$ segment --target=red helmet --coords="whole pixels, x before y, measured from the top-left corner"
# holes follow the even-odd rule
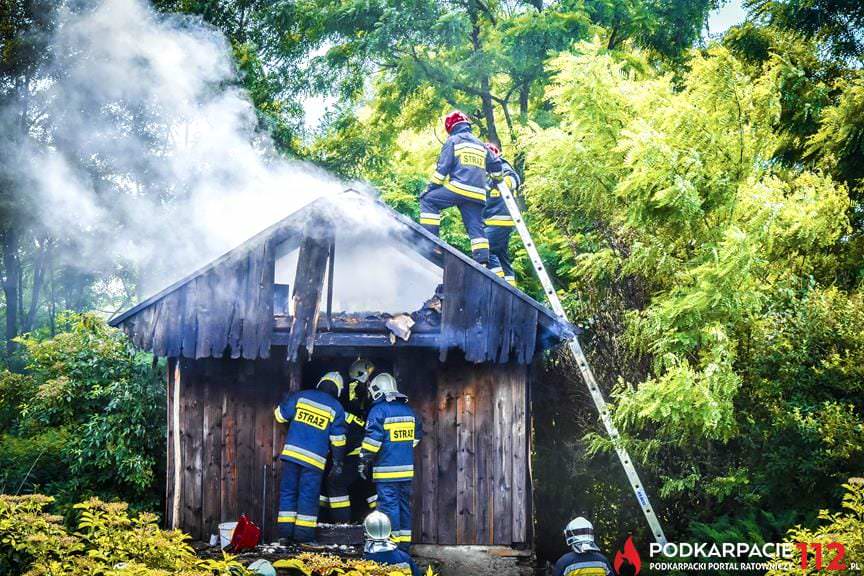
[[[500,149],[493,143],[491,142],[487,142],[486,141],[485,146],[496,158],[500,157],[501,153]]]
[[[447,115],[444,122],[446,130],[448,134],[452,131],[453,127],[458,124],[463,122],[471,124],[469,118],[462,112],[458,110],[454,110]]]

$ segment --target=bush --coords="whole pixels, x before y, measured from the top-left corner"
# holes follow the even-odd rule
[[[7,490],[22,486],[24,492],[41,490],[56,496],[61,503],[69,504],[91,495],[127,500],[135,507],[152,509],[158,507],[159,484],[163,477],[165,388],[161,376],[150,355],[137,353],[125,335],[92,314],[70,315],[62,317],[63,331],[52,338],[32,336],[19,338],[26,363],[27,374],[0,373],[0,416],[6,416],[0,425],[0,461],[1,479]]]

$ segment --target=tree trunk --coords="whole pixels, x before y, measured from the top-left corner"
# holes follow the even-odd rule
[[[5,273],[3,277],[3,288],[6,305],[6,353],[9,357],[15,352],[16,346],[14,339],[18,334],[19,281],[21,272],[18,256],[18,236],[17,231],[10,227],[3,232],[2,239],[2,250]]]
[[[26,333],[33,329],[35,324],[44,277],[47,257],[50,250],[51,240],[46,237],[42,242],[37,253],[34,263],[33,272],[33,284],[31,290],[31,295],[28,312],[22,319],[22,333]]]
[[[519,90],[519,107],[520,121],[523,125],[527,122],[528,116],[528,109],[530,89],[530,82],[526,82],[522,83]]]
[[[481,95],[482,111],[486,126],[487,135],[487,139],[500,148],[500,139],[498,135],[494,115],[494,107],[491,92],[489,75],[484,71],[482,71],[478,74]],[[472,31],[471,35],[473,51],[476,58],[483,58],[482,45],[480,37],[480,31],[479,16],[476,5],[471,3],[470,16],[472,24]]]

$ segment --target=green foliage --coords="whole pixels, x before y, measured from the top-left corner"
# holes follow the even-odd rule
[[[845,551],[843,562],[848,568],[853,562],[860,567],[864,561],[864,478],[853,478],[843,485],[846,491],[842,501],[843,512],[831,512],[827,510],[820,510],[819,515],[820,526],[814,529],[797,526],[789,531],[786,542],[793,546],[797,543],[821,543],[823,548],[829,544],[838,542],[843,544]],[[797,573],[804,575],[852,574],[859,570],[846,569],[839,571],[828,567],[828,561],[824,562],[822,569],[816,569],[816,562],[812,550],[806,571],[795,567]],[[767,572],[768,576],[778,576],[789,573],[788,570],[775,570]]]
[[[249,573],[228,555],[220,560],[199,560],[184,535],[178,531],[161,530],[156,523],[156,516],[149,513],[130,515],[126,503],[107,503],[94,498],[73,506],[77,512],[77,529],[71,532],[64,527],[63,518],[46,512],[54,498],[41,495],[17,496],[0,495],[0,569],[27,576],[76,575],[197,576],[241,576]]]
[[[154,506],[153,487],[161,481],[162,451],[164,447],[164,387],[149,357],[137,354],[126,337],[93,315],[69,315],[62,320],[67,330],[48,340],[30,336],[20,340],[26,353],[28,374],[22,375],[2,374],[3,410],[20,414],[0,445],[0,457],[11,464],[3,470],[6,486],[43,487],[67,502],[83,494],[97,494],[117,496],[132,500],[139,505]]]

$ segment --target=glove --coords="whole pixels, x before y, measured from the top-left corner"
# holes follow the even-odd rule
[[[365,480],[368,480],[369,469],[371,465],[370,461],[361,457],[358,466],[358,472],[361,478]]]
[[[343,465],[341,461],[339,462],[334,462],[329,472],[328,477],[331,481],[341,475],[343,471]]]

